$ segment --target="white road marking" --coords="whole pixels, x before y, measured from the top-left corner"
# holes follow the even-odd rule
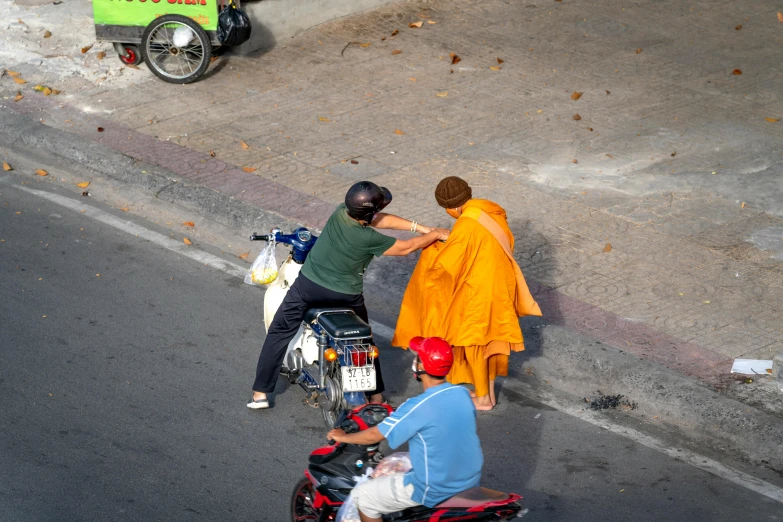
[[[682,461],[702,470],[783,504],[783,489],[740,471],[728,467],[716,461],[685,449],[672,447],[653,437],[629,428],[612,423],[601,415],[569,405],[564,405],[554,400],[531,397],[535,400],[571,416],[607,430],[671,457]],[[241,266],[190,246],[159,233],[147,229],[130,221],[120,219],[99,209],[67,197],[22,186],[14,186],[19,189],[131,234],[189,258],[237,277],[244,277],[247,270]],[[393,336],[393,328],[371,320],[371,325],[375,334],[389,341]]]
[[[755,492],[783,504],[783,489],[743,472],[728,467],[714,460],[682,448],[673,447],[653,437],[630,428],[612,423],[601,414],[570,405],[565,405],[555,400],[530,396],[535,400],[573,417],[589,423],[629,439],[637,443],[684,462],[718,477]]]
[[[131,221],[121,219],[99,209],[68,197],[48,192],[15,185],[18,189],[47,200],[125,232],[131,234],[206,265],[239,277],[245,277],[247,269],[236,264],[188,245],[159,233],[155,232],[136,224]]]

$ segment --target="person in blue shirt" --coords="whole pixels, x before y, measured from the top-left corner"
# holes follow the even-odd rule
[[[417,337],[410,341],[410,347],[417,355],[413,368],[414,375],[423,386],[423,393],[406,401],[396,411],[377,426],[357,433],[347,434],[341,429],[331,430],[327,435],[328,439],[343,443],[362,445],[376,444],[386,439],[393,450],[408,442],[412,469],[406,473],[395,474],[367,481],[356,487],[352,493],[363,522],[382,521],[382,515],[420,505],[434,507],[460,492],[479,486],[483,461],[483,456],[476,428],[476,411],[469,393],[465,388],[450,384],[445,379],[453,363],[452,347],[443,339],[436,337],[425,338]]]

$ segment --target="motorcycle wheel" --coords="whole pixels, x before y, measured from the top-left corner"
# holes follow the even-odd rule
[[[306,478],[302,478],[296,485],[293,492],[290,505],[291,509],[291,518],[292,522],[317,521],[320,516],[319,510],[314,507],[315,492],[312,483]]]

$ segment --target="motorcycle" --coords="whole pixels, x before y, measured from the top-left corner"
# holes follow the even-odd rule
[[[379,445],[361,446],[330,441],[330,445],[318,448],[310,454],[305,476],[296,485],[292,494],[290,506],[292,521],[334,522],[341,505],[345,502],[356,483],[358,476],[365,474],[367,467],[375,466],[383,460],[384,456],[379,449]],[[479,487],[462,492],[433,508],[419,506],[384,516],[383,521],[405,522],[466,521],[506,521],[524,516],[528,510],[519,505],[520,496]],[[380,424],[394,410],[386,404],[367,404],[341,414],[334,427],[339,427],[347,433],[354,433]]]
[[[347,307],[319,307],[307,310],[299,330],[290,343],[285,356],[281,373],[293,384],[298,384],[308,392],[308,404],[321,409],[325,424],[330,430],[334,425],[340,411],[368,403],[364,392],[374,391],[376,383],[375,360],[379,351],[372,343],[372,328]],[[277,279],[267,288],[264,298],[264,319],[267,333],[274,316],[289,289],[293,284],[317,238],[308,229],[301,227],[286,235],[276,228],[268,235],[251,234],[250,239],[289,245],[292,249],[289,256],[279,267]]]

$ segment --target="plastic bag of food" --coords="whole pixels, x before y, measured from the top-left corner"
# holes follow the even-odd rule
[[[253,285],[267,286],[276,280],[278,276],[278,272],[275,255],[275,240],[270,240],[266,247],[261,252],[254,262],[244,278],[244,282]]]
[[[409,457],[409,453],[405,452],[397,452],[385,457],[375,468],[372,474],[372,478],[374,479],[398,473],[406,473],[412,469],[412,465]]]
[[[412,468],[408,452],[397,452],[384,458],[374,469],[370,468],[366,469],[366,474],[360,477],[353,477],[356,481],[355,487],[371,478],[374,479],[398,473],[405,473]],[[336,522],[360,522],[359,512],[352,495],[349,496],[338,511]]]

